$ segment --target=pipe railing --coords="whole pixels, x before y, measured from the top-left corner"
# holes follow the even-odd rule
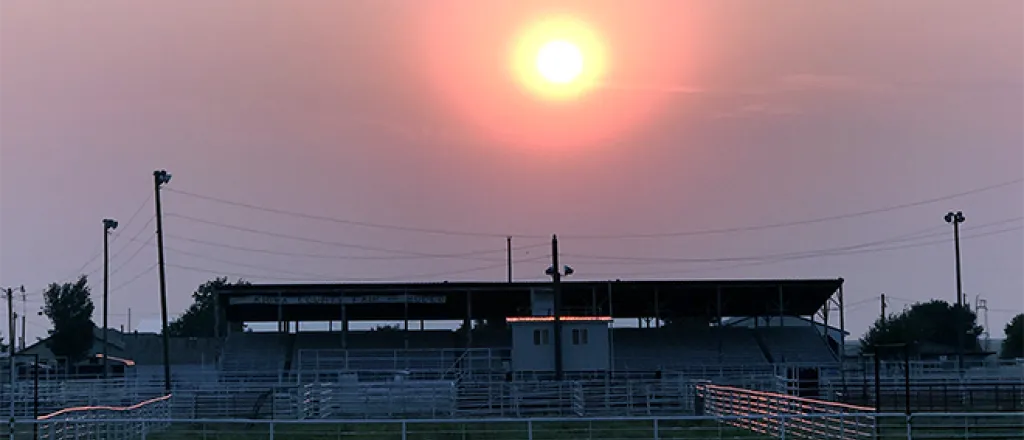
[[[169,425],[171,395],[166,395],[124,407],[102,406],[86,406],[66,408],[49,414],[37,417],[35,421],[37,436],[40,440],[66,440],[84,438],[91,438],[111,440],[125,440],[143,438],[149,433],[165,428]]]
[[[573,438],[608,439],[614,438],[695,440],[749,438],[749,429],[741,427],[759,425],[790,426],[822,422],[827,419],[858,417],[853,414],[807,414],[795,415],[779,414],[773,415],[722,416],[594,417],[575,418],[539,417],[527,419],[496,418],[482,419],[438,419],[424,420],[400,419],[335,421],[331,420],[285,420],[203,419],[176,421],[162,418],[82,419],[76,421],[81,433],[91,429],[104,435],[87,437],[70,429],[45,439],[68,440],[73,438],[144,439],[152,430],[140,435],[130,427],[119,431],[113,426],[160,426],[162,433],[154,438],[222,438],[245,439],[336,438],[341,431],[348,440],[436,438]],[[969,440],[1017,439],[1024,430],[1024,413],[927,413],[908,417],[903,414],[874,414],[878,437],[865,437],[850,433],[844,439]],[[791,430],[764,434],[768,438],[791,439],[830,438]],[[19,433],[31,432],[32,424],[53,423],[42,421],[21,421],[16,427]],[[88,427],[91,423],[106,426],[105,431]]]
[[[697,388],[704,414],[720,417],[740,417],[725,423],[777,438],[786,436],[819,439],[842,439],[871,438],[876,429],[875,412],[873,408],[793,396],[784,394],[707,384],[698,384]],[[765,416],[758,418],[752,416]]]

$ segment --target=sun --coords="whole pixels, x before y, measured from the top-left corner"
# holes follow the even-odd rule
[[[600,84],[605,74],[606,57],[603,43],[592,29],[581,21],[572,17],[556,17],[540,21],[525,29],[515,40],[512,55],[512,75],[526,92],[543,99],[561,101],[577,99]]]
[[[554,40],[545,44],[539,49],[536,59],[536,67],[541,76],[552,83],[561,84],[567,84],[578,78],[584,69],[584,57],[578,46],[568,41],[562,40]]]

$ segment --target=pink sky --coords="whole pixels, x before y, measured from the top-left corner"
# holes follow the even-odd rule
[[[165,192],[168,271],[169,307],[174,314],[188,306],[192,289],[212,276],[241,274],[256,282],[296,278],[397,278],[446,273],[431,279],[502,280],[505,268],[455,273],[501,263],[505,234],[528,246],[558,232],[568,262],[581,278],[845,277],[849,325],[857,336],[875,319],[880,292],[900,299],[891,302],[954,298],[952,243],[744,266],[674,262],[669,259],[753,256],[858,245],[925,230],[945,232],[942,216],[950,209],[965,211],[964,236],[1006,228],[1006,232],[964,240],[964,291],[988,298],[993,335],[1001,338],[1003,322],[1024,308],[1024,240],[1019,219],[1024,213],[1024,186],[1018,183],[952,200],[846,219],[750,232],[643,239],[582,237],[743,227],[839,215],[933,198],[1021,178],[1024,170],[1024,3],[1013,0],[967,2],[926,0],[838,2],[653,1],[521,2],[411,1],[147,1],[48,2],[4,0],[0,16],[0,286],[26,284],[30,311],[42,304],[39,288],[73,274],[101,248],[101,218],[121,219],[124,233],[113,243],[112,307],[119,325],[130,306],[136,321],[158,317],[155,249],[129,239],[151,230],[151,171],[164,167],[175,175],[169,188],[285,210],[382,224],[489,233],[492,237],[443,235],[357,227],[246,210]],[[553,13],[579,15],[607,40],[612,62],[607,86],[575,104],[555,109],[518,94],[505,72],[510,40],[534,19]],[[228,230],[198,223],[189,217],[316,239],[424,253],[496,250],[476,261],[453,259],[329,259],[250,253],[197,243],[203,241],[297,253],[351,256],[387,255]],[[520,279],[541,279],[545,263],[537,260],[517,264]],[[43,334],[48,322],[30,312],[29,337]],[[539,246],[516,258],[539,258],[546,254]],[[634,258],[610,262],[592,256]],[[98,298],[102,279],[92,276]]]

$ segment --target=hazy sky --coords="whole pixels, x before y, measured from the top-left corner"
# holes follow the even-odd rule
[[[111,322],[121,326],[130,307],[134,323],[153,323],[159,314],[153,238],[152,170],[164,167],[175,176],[164,195],[170,310],[184,310],[196,285],[219,274],[261,282],[307,280],[504,280],[504,235],[513,234],[515,246],[536,246],[516,252],[517,279],[542,279],[547,237],[558,232],[564,256],[580,279],[845,277],[848,325],[857,337],[878,314],[877,295],[887,293],[895,310],[913,301],[955,298],[951,228],[941,219],[948,210],[963,210],[964,291],[987,298],[993,337],[1024,302],[1024,4],[1018,0],[784,1],[405,1],[120,1],[56,2],[1,0],[0,16],[0,285],[28,287],[29,341],[44,333],[48,321],[35,315],[45,284],[88,271],[98,300],[102,218],[122,221],[112,245]],[[522,92],[508,65],[518,34],[551,15],[576,17],[600,37],[609,66],[600,87],[571,102],[551,103]],[[401,228],[367,227],[265,212],[188,196],[197,194],[269,208]],[[1008,182],[1014,183],[932,203],[915,203]],[[460,258],[425,258],[423,254],[457,254],[479,250],[494,251]],[[824,218],[836,219],[784,227],[759,226]],[[752,229],[715,234],[667,234],[722,229]],[[471,235],[425,233],[411,229],[475,232]],[[865,215],[842,216],[896,205],[912,205]],[[778,255],[827,249],[804,259]],[[775,256],[759,265],[741,257]]]

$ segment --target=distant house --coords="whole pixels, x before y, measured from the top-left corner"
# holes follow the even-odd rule
[[[38,356],[40,363],[49,364],[58,364],[57,356],[49,349],[49,342],[50,338],[45,338],[33,344],[18,352],[19,356],[25,357],[34,355]],[[123,358],[126,357],[124,335],[120,332],[110,328],[108,336],[108,352],[111,357]],[[86,359],[94,359],[103,354],[103,332],[100,328],[93,326],[93,344],[86,354]]]
[[[127,373],[128,370],[135,370],[137,375],[148,376],[158,376],[162,374],[163,354],[163,337],[156,333],[124,333],[110,328],[108,336],[109,365],[113,374]],[[214,338],[196,338],[172,337],[168,340],[171,364],[194,367],[193,369],[206,369],[216,365],[220,351],[220,341]],[[102,374],[103,331],[94,326],[93,346],[87,351],[85,359],[71,366],[73,374]],[[40,364],[55,366],[63,364],[48,347],[49,338],[45,338],[26,348],[18,353],[18,362],[26,365],[32,361],[29,357],[34,355],[38,356]]]

